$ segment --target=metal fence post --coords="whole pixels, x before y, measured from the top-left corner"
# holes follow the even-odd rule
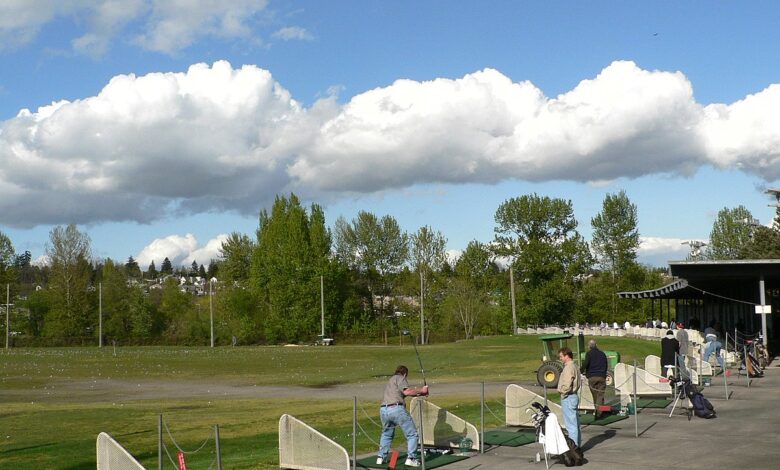
[[[484,417],[485,395],[485,384],[486,383],[482,382],[481,387],[481,396],[480,419],[480,454],[484,453]]]
[[[419,435],[420,443],[420,458],[422,466],[422,470],[425,470],[426,466],[425,461],[424,433],[424,429],[423,412],[421,402],[424,400],[420,399],[418,402],[418,410],[420,426],[420,431]]]
[[[158,417],[158,470],[163,470],[163,417],[161,413]]]
[[[639,410],[638,410],[637,387],[637,362],[638,361],[634,360],[633,382],[634,402],[635,429],[635,437],[639,438],[638,437],[638,416]]]
[[[353,412],[352,435],[352,464],[353,470],[357,468],[356,464],[357,446],[357,397],[353,395]]]
[[[216,446],[216,456],[217,470],[222,470],[221,453],[220,442],[219,425],[214,425],[215,438]]]

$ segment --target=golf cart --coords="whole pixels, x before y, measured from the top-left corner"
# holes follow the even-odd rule
[[[542,364],[537,370],[536,374],[539,385],[551,388],[557,387],[560,375],[563,369],[563,364],[558,358],[557,349],[567,346],[567,341],[575,336],[565,331],[563,334],[551,334],[543,335],[539,337],[543,345],[543,351]],[[620,360],[620,353],[613,351],[604,351],[607,357],[609,369],[607,373],[606,382],[608,386],[612,386],[614,383],[613,371],[615,366]],[[573,348],[574,358],[578,366],[584,361],[586,353],[585,343],[583,334],[581,332],[577,337],[576,348]]]
[[[316,346],[328,346],[333,345],[334,341],[334,339],[332,338],[328,338],[323,335],[318,335],[318,336],[314,344]]]

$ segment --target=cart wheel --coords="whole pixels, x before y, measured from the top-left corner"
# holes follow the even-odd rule
[[[608,371],[607,373],[606,380],[606,384],[609,388],[610,387],[614,386],[614,376],[612,371]]]
[[[557,387],[560,375],[562,371],[561,366],[555,363],[544,363],[537,371],[537,380],[540,385],[549,388],[553,388]]]

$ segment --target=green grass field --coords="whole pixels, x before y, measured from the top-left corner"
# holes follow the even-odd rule
[[[0,365],[0,399],[3,405],[0,415],[0,468],[37,469],[91,469],[95,467],[95,438],[101,430],[110,433],[149,468],[157,468],[157,415],[163,414],[176,442],[186,450],[196,449],[210,435],[213,424],[219,424],[224,469],[277,468],[277,427],[280,414],[292,413],[351,450],[352,402],[352,385],[382,382],[400,362],[410,367],[412,384],[420,381],[414,350],[408,342],[400,347],[397,339],[387,346],[191,348],[153,347],[123,348],[102,348],[22,349],[3,353]],[[533,336],[485,338],[473,341],[423,346],[419,348],[434,395],[437,384],[477,382],[533,381],[540,355],[540,342]],[[658,354],[658,343],[622,338],[598,338],[601,349],[620,351],[623,362],[640,361],[648,354]],[[360,434],[359,447],[364,452],[374,451],[379,431],[371,421],[377,420],[378,397],[361,399],[358,420],[370,437]],[[476,423],[479,416],[479,394],[450,394],[433,401]],[[201,451],[187,458],[190,468],[208,468],[215,456],[213,440]],[[286,394],[287,387],[294,386],[336,390],[329,398],[313,400],[298,392]],[[487,413],[485,426],[499,426],[503,417],[500,394],[488,397],[488,404],[497,416]],[[260,397],[251,392],[254,387],[271,391]],[[174,457],[174,446],[167,434],[164,441]],[[174,468],[166,458],[166,468]]]

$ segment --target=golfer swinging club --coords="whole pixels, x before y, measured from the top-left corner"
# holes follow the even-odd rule
[[[399,365],[385,387],[383,399],[380,409],[380,416],[382,424],[382,431],[380,439],[380,446],[376,464],[381,465],[386,463],[394,435],[396,426],[400,426],[407,441],[407,457],[405,465],[409,467],[419,467],[420,463],[417,457],[418,437],[414,421],[406,409],[404,399],[408,396],[428,396],[428,386],[426,385],[418,389],[409,387],[407,380],[408,368],[403,365]]]

